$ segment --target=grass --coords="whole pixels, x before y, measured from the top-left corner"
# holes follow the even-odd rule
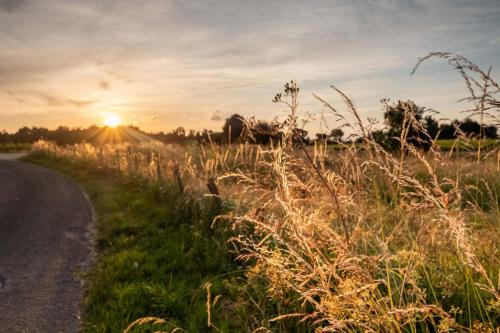
[[[495,159],[476,161],[475,154],[440,158],[434,166],[437,174],[429,173],[415,156],[403,156],[404,174],[395,182],[377,167],[358,171],[356,166],[369,161],[367,148],[352,163],[350,180],[355,186],[328,178],[329,186],[336,186],[341,206],[348,219],[351,245],[345,249],[342,229],[334,212],[337,208],[315,175],[307,171],[307,162],[296,149],[282,151],[288,158],[281,160],[275,157],[279,149],[249,146],[171,147],[156,144],[151,146],[108,146],[97,150],[87,145],[71,147],[42,147],[35,161],[63,171],[84,185],[102,216],[99,240],[102,258],[93,276],[87,306],[88,332],[118,332],[137,318],[154,316],[169,319],[168,328],[182,327],[191,332],[208,331],[205,282],[212,282],[212,322],[224,332],[251,331],[260,327],[276,332],[310,332],[321,326],[308,319],[298,323],[303,314],[319,316],[318,309],[345,326],[342,331],[355,331],[344,317],[362,318],[364,327],[376,327],[376,331],[430,332],[448,325],[462,332],[483,324],[485,333],[496,326],[500,319],[494,296],[482,287],[490,279],[494,285],[498,284],[500,179]],[[215,233],[208,226],[217,213],[213,200],[202,195],[200,186],[207,178],[216,177],[223,197],[232,199],[239,204],[226,203],[227,222],[234,232],[225,231],[219,223]],[[189,164],[189,157],[183,163],[182,181],[188,191],[181,196],[168,163],[161,159],[179,159],[179,151],[202,156],[200,164]],[[339,174],[352,155],[343,152],[331,153],[323,163]],[[243,268],[234,261],[227,240],[231,235],[240,258],[248,260]],[[442,212],[448,194],[460,189],[461,195],[453,206]],[[365,294],[350,294],[364,285],[378,286]],[[396,157],[388,156],[387,166],[394,169],[400,162]],[[416,311],[407,320],[394,311]],[[310,304],[304,304],[303,294],[315,293]],[[437,207],[425,206],[426,200],[441,200]],[[439,191],[447,191],[432,197],[423,188]],[[353,189],[356,200],[352,201],[344,193]],[[331,273],[332,267],[345,266],[349,269]],[[318,149],[309,153],[320,159],[322,150]],[[99,168],[102,163],[109,164],[114,160],[121,163]],[[461,251],[470,257],[466,262]],[[434,175],[440,183],[433,185]]]
[[[298,133],[298,86],[292,80],[274,100],[288,108],[288,118],[279,125],[284,138],[273,145],[227,145],[171,146],[151,141],[135,145],[79,145],[63,147],[40,141],[35,147],[43,163],[55,159],[60,168],[66,164],[68,174],[84,172],[97,178],[88,190],[101,216],[99,235],[101,255],[93,276],[87,306],[90,329],[101,329],[111,321],[120,329],[141,317],[151,323],[160,317],[191,332],[218,330],[226,332],[423,332],[496,332],[500,326],[500,148],[443,152],[434,144],[427,153],[418,149],[407,138],[412,127],[428,135],[409,105],[404,111],[398,151],[388,151],[373,139],[370,123],[364,122],[352,100],[337,88],[331,87],[345,103],[347,114],[320,97],[316,96],[321,105],[340,119],[355,119],[345,125],[358,136],[357,144],[334,150],[320,144],[306,148]],[[459,56],[438,53],[431,55],[445,58],[465,76],[466,84],[483,82],[484,86],[471,94],[470,101],[475,102],[477,115],[483,116],[499,102],[490,97],[500,88],[490,77]],[[206,227],[218,212],[212,199],[205,196],[208,181],[223,200],[224,214],[215,222],[216,230]],[[236,257],[245,264],[241,268],[232,260]],[[467,75],[480,76],[472,82]]]
[[[6,153],[17,152],[28,151],[30,150],[32,145],[31,144],[17,143],[0,143],[0,152]]]
[[[456,150],[465,151],[476,151],[481,143],[481,149],[491,150],[500,147],[500,140],[494,139],[486,139],[482,140],[474,139],[469,140],[469,142],[465,142],[461,140],[447,139],[449,140],[437,140],[436,144],[440,149],[444,151],[448,151],[452,149]]]
[[[167,323],[160,325],[149,325],[151,328],[168,330],[178,326],[190,332],[206,332],[213,331],[207,326],[206,291],[203,287],[209,281],[212,285],[211,294],[225,293],[240,275],[241,270],[232,259],[226,240],[228,236],[224,230],[210,228],[210,224],[217,213],[211,198],[191,199],[181,196],[174,183],[151,184],[137,177],[124,177],[113,174],[107,174],[85,163],[49,158],[44,154],[33,154],[24,159],[29,162],[55,169],[73,178],[82,186],[92,202],[98,217],[96,238],[98,253],[97,263],[87,277],[90,284],[85,297],[84,310],[84,332],[123,332],[131,322],[139,318],[155,316],[165,319]],[[238,315],[225,319],[218,316],[216,312],[213,320],[223,328],[232,330],[240,325]],[[148,332],[148,325],[145,325],[135,331]]]

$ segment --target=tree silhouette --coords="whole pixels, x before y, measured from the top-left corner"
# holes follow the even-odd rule
[[[385,103],[386,109],[384,114],[384,118],[385,122],[388,127],[388,134],[392,136],[399,136],[401,132],[404,125],[405,117],[405,113],[407,117],[413,117],[416,121],[421,122],[425,109],[416,105],[413,101],[407,100],[409,101],[399,101],[395,104],[391,105]],[[406,120],[410,122],[410,119]]]
[[[433,117],[429,115],[424,118],[424,126],[427,131],[429,135],[432,139],[435,139],[438,134],[439,130],[439,125],[438,121],[433,118]]]
[[[223,131],[224,137],[232,142],[238,141],[236,140],[240,138],[244,128],[244,124],[243,117],[238,114],[234,114],[225,120],[225,124],[223,126]]]
[[[252,127],[245,129],[249,131],[248,135],[252,141],[258,144],[268,144],[272,142],[278,142],[282,137],[282,132],[280,131],[279,124],[273,122],[269,122],[260,120],[256,120],[251,126]]]
[[[335,142],[341,142],[344,135],[344,133],[342,129],[338,128],[330,130],[329,139]]]
[[[426,125],[434,126],[435,124],[433,119],[429,115],[424,122],[423,117],[426,110],[425,108],[417,106],[413,101],[403,101],[399,100],[397,103],[390,105],[387,100],[382,100],[385,106],[384,119],[388,129],[383,144],[390,149],[396,149],[400,147],[400,137],[403,134],[407,143],[413,145],[414,147],[421,148],[426,150],[430,148],[432,138],[428,135]]]

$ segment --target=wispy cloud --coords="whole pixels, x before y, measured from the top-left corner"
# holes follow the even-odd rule
[[[68,99],[67,102],[72,105],[79,108],[86,107],[91,105],[95,103],[97,101],[91,100],[82,100]]]
[[[24,99],[13,93],[12,91],[7,90],[5,91],[8,96],[9,96],[14,100],[19,103],[26,103],[28,102]]]
[[[66,107],[71,106],[79,108],[86,107],[91,105],[95,103],[97,101],[91,100],[87,100],[67,99],[58,97],[45,94],[44,95],[43,93],[38,95],[45,105],[52,108],[57,107]]]
[[[44,94],[39,94],[39,97],[43,102],[46,106],[51,107],[62,107],[66,105],[67,105],[67,101],[56,97]]]

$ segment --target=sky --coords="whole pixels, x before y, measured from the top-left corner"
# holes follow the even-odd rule
[[[409,73],[419,57],[433,51],[457,52],[484,68],[493,67],[493,77],[498,80],[500,65],[500,0],[443,0],[317,1],[211,0],[195,1],[93,0],[0,0],[0,130],[14,131],[23,126],[40,126],[55,128],[60,125],[77,126],[101,125],[110,113],[121,117],[126,124],[133,124],[147,131],[168,131],[180,126],[190,129],[221,129],[224,119],[235,113],[269,120],[285,114],[284,106],[272,103],[272,99],[287,81],[296,80],[301,87],[299,103],[301,114],[308,112],[318,117],[324,111],[321,104],[312,97],[314,93],[340,106],[330,86],[335,85],[352,97],[363,117],[382,119],[381,98],[410,100],[420,105],[434,108],[448,118],[462,118],[464,106],[456,101],[468,94],[459,76],[443,61],[429,61],[412,77]],[[317,125],[310,125],[311,132],[317,130]],[[334,122],[334,118],[327,114],[327,121]]]

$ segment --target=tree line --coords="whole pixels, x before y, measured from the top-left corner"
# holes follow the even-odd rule
[[[497,127],[494,125],[483,124],[468,117],[461,121],[456,119],[450,122],[443,122],[441,123],[428,113],[433,110],[418,106],[412,101],[400,101],[390,104],[388,100],[382,100],[385,110],[384,115],[385,129],[372,132],[374,140],[389,149],[398,149],[401,138],[404,137],[408,143],[420,148],[429,149],[432,140],[445,140],[456,139],[457,137],[497,139]]]
[[[41,127],[23,127],[14,133],[0,132],[0,143],[32,143],[42,139],[52,141],[62,145],[84,142],[96,143],[140,141],[140,138],[149,137],[167,143],[184,144],[190,142],[207,143],[211,142],[220,144],[247,141],[260,144],[266,144],[279,141],[283,136],[279,123],[253,119],[245,119],[236,113],[226,119],[221,131],[204,130],[198,131],[186,131],[183,127],[179,127],[169,132],[147,133],[134,126],[124,126],[113,129],[105,127],[91,126],[87,128],[72,128],[61,126],[54,130]],[[399,101],[390,105],[387,100],[383,100],[385,106],[384,117],[385,128],[372,132],[373,138],[381,144],[390,149],[396,148],[399,143],[398,139],[404,130],[408,142],[420,147],[425,148],[429,145],[429,141],[435,139],[455,139],[459,134],[474,138],[497,138],[497,127],[493,125],[485,125],[469,118],[461,121],[455,120],[448,123],[441,123],[431,115],[425,115],[427,110],[411,101]],[[296,129],[297,139],[306,144],[320,140],[332,143],[349,141],[341,128],[336,128],[327,133],[317,133],[314,138],[310,138],[307,131],[303,129]]]

